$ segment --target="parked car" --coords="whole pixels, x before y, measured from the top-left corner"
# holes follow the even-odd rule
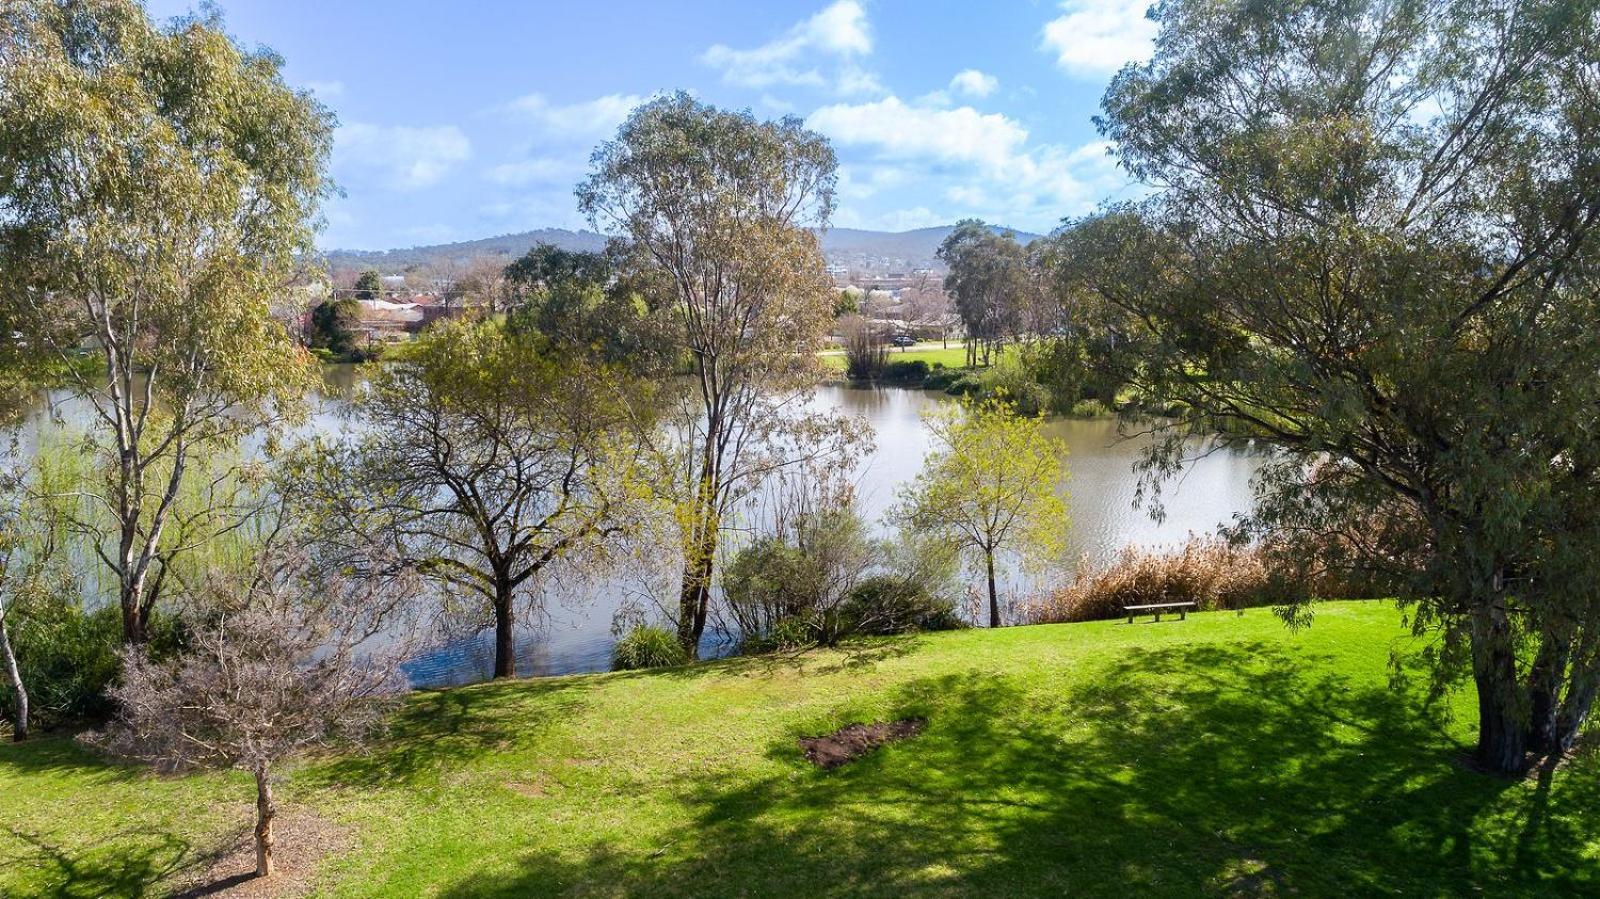
[[[908,347],[914,345],[918,342],[914,336],[907,334],[896,334],[891,337],[890,342],[897,347]]]

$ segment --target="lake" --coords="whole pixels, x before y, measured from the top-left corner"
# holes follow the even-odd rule
[[[1072,521],[1067,541],[1068,561],[1104,562],[1126,546],[1176,546],[1193,533],[1210,532],[1252,507],[1250,480],[1262,461],[1251,454],[1229,450],[1200,455],[1181,478],[1169,483],[1164,493],[1166,518],[1158,523],[1134,504],[1137,482],[1134,469],[1144,438],[1122,436],[1115,420],[1054,419],[1046,427],[1067,446],[1069,478],[1063,487]],[[874,428],[876,445],[858,473],[858,495],[863,516],[875,523],[894,499],[898,488],[917,474],[931,441],[922,415],[936,404],[952,401],[943,394],[915,390],[828,385],[819,389],[815,404],[864,417]],[[521,626],[517,647],[517,670],[520,675],[547,675],[607,670],[610,659],[612,618],[623,602],[622,591],[601,587],[570,595],[545,596],[543,612]],[[417,686],[443,686],[486,679],[493,670],[492,630],[431,650],[407,667]],[[311,428],[332,430],[345,425],[334,398],[312,417]],[[359,376],[346,366],[328,369],[330,396],[344,395]],[[55,403],[55,415],[69,425],[81,424],[87,411],[70,399]],[[46,417],[41,413],[24,432],[24,447],[32,445],[31,434]]]

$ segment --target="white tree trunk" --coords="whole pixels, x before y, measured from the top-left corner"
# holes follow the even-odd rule
[[[29,698],[14,654],[6,624],[4,607],[0,607],[0,661],[3,661],[7,674],[16,696],[17,711],[14,726],[14,741],[21,742],[28,737]]]

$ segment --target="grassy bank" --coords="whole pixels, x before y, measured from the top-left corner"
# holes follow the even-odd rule
[[[1131,626],[1109,622],[939,634],[790,658],[731,660],[669,671],[524,681],[419,694],[408,704],[387,741],[368,754],[322,759],[292,771],[281,793],[290,808],[312,811],[344,835],[350,850],[324,858],[316,872],[319,893],[333,896],[1138,895],[1563,895],[1600,893],[1600,760],[1584,756],[1556,774],[1515,784],[1472,773],[1458,763],[1473,728],[1467,694],[1432,712],[1388,686],[1390,651],[1415,652],[1392,605],[1344,603],[1323,605],[1312,629],[1293,635],[1265,610]],[[0,748],[0,895],[135,895],[146,882],[177,883],[247,823],[252,789],[241,775],[159,778],[105,764],[64,739]],[[925,716],[923,734],[829,773],[807,764],[795,741],[848,722]]]

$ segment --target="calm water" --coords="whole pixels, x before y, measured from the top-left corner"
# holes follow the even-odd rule
[[[1166,518],[1159,523],[1133,504],[1137,482],[1132,466],[1139,456],[1141,439],[1121,437],[1113,420],[1059,420],[1048,423],[1051,433],[1067,444],[1069,477],[1063,486],[1071,517],[1068,560],[1102,561],[1131,544],[1146,546],[1177,545],[1193,533],[1211,531],[1251,507],[1250,479],[1260,459],[1238,452],[1215,452],[1197,460],[1184,477],[1169,484],[1164,495]],[[915,476],[929,447],[929,435],[921,419],[926,409],[950,399],[937,393],[890,388],[874,389],[828,386],[818,391],[817,404],[864,417],[876,432],[876,447],[857,476],[862,513],[875,522],[893,501],[898,487]],[[542,613],[522,626],[517,647],[519,675],[543,675],[605,670],[609,667],[612,618],[624,601],[622,589],[590,588],[577,595],[546,595]],[[492,671],[492,632],[486,631],[431,651],[413,662],[409,672],[420,687],[485,680]],[[334,401],[311,420],[313,429],[335,430],[345,425]],[[70,425],[81,423],[86,410],[70,400],[54,404],[55,416]],[[329,369],[330,395],[343,394],[357,376],[345,368]],[[24,447],[33,445],[32,434],[47,418],[41,413],[24,433]]]

